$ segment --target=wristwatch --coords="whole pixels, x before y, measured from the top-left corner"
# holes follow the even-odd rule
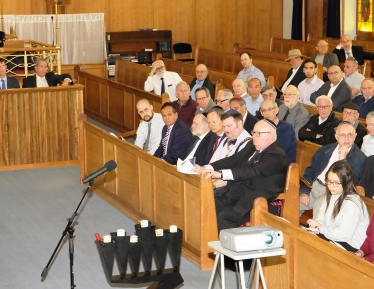
[[[219,171],[221,175],[221,179],[223,179],[223,173],[221,169],[220,171]]]

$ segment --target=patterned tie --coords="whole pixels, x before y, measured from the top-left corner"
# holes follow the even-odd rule
[[[148,152],[149,152],[149,146],[150,138],[151,128],[151,124],[149,121],[148,126],[148,131],[146,140],[144,146],[144,150]]]
[[[256,154],[257,156],[260,152],[261,151],[257,150],[255,152],[250,159],[249,158],[248,164],[251,164],[255,162],[256,160]]]
[[[167,151],[167,145],[170,134],[170,130],[171,130],[170,126],[168,126],[167,129],[166,133],[162,140],[163,152],[163,156],[165,156]]]
[[[161,83],[162,81],[161,86],[161,96],[164,92],[165,94],[165,87],[164,82],[164,78],[161,78]]]
[[[229,140],[228,145],[230,146],[231,145],[235,145],[237,140],[238,139],[233,139],[235,140]]]
[[[283,116],[283,121],[287,121],[286,120],[290,112],[289,109],[288,109],[284,117]]]
[[[6,87],[4,79],[1,79],[2,84],[1,89],[4,89],[2,90],[6,89]]]

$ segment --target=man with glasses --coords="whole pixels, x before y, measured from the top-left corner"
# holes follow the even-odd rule
[[[224,111],[225,112],[229,110],[230,110],[230,106],[229,101],[234,97],[232,92],[228,89],[222,89],[218,91],[216,96],[215,103],[223,109]]]
[[[355,139],[355,144],[359,147],[361,147],[363,140],[363,139],[366,134],[366,130],[364,126],[359,123],[361,122],[358,121],[360,109],[356,104],[352,103],[349,103],[343,106],[343,121],[349,122],[355,129],[357,135]]]
[[[230,101],[230,108],[239,112],[243,117],[244,128],[249,134],[253,129],[255,124],[257,123],[258,119],[248,112],[246,105],[246,102],[241,98],[232,98]]]
[[[315,106],[315,104],[314,103],[310,101],[310,95],[314,92],[318,90],[324,83],[324,81],[319,78],[316,74],[318,69],[317,66],[316,62],[310,59],[306,59],[304,63],[304,66],[303,71],[306,76],[306,79],[305,79],[299,83],[298,88],[298,89],[300,93],[300,103],[308,105]],[[327,75],[326,73],[326,77],[327,79]]]
[[[352,94],[352,98],[355,98],[359,93],[360,95],[360,87],[362,82],[365,78],[362,74],[358,72],[358,64],[356,60],[352,57],[348,57],[350,58],[347,58],[344,64],[344,78],[345,80],[351,88]]]
[[[212,100],[214,100],[215,90],[215,86],[210,79],[208,75],[208,68],[203,64],[198,64],[195,69],[196,77],[192,80],[190,84],[191,94],[191,99],[196,100],[195,92],[198,88],[205,87],[208,89]]]
[[[261,89],[261,93],[262,97],[264,100],[269,99],[276,102],[278,107],[284,103],[278,98],[277,97],[277,90],[273,85],[267,84]],[[256,113],[255,117],[258,119],[263,119],[263,118],[259,110]]]
[[[195,114],[199,114],[203,113],[206,114],[209,110],[215,106],[215,104],[212,99],[209,90],[205,87],[200,87],[202,88],[197,88],[195,92],[196,97],[196,101],[198,104]]]
[[[298,89],[293,85],[289,85],[286,89],[285,93],[283,94],[284,98],[284,103],[279,108],[278,118],[291,124],[293,128],[295,133],[296,139],[298,139],[298,135],[299,129],[303,126],[309,121],[310,117],[309,113],[303,105],[299,102],[300,98],[300,93]],[[304,66],[305,69],[305,63]]]
[[[323,71],[326,72],[328,68],[332,65],[339,65],[339,61],[337,55],[334,53],[328,52],[328,44],[327,40],[321,39],[316,43],[316,47],[317,53],[312,56],[311,60],[315,61],[315,62],[323,65]]]
[[[285,153],[281,145],[277,142],[276,125],[268,120],[261,120],[255,124],[253,132],[253,141],[247,143],[243,150],[232,156],[210,164],[204,167],[197,166],[193,171],[203,172],[209,172],[208,177],[212,177],[213,179],[227,181],[227,185],[221,188],[221,193],[215,195],[216,212],[217,216],[218,230],[237,227],[250,219],[250,211],[252,210],[254,200],[258,197],[264,197],[270,203],[276,199],[279,193],[283,192],[285,183],[288,165],[288,161]]]
[[[316,102],[318,114],[311,117],[309,121],[299,130],[299,140],[304,141],[310,141],[321,145],[325,145],[330,144],[335,142],[336,140],[334,136],[335,132],[334,130],[338,125],[340,121],[339,119],[332,110],[333,102],[332,104],[331,98],[325,95],[317,97]]]
[[[144,89],[147,93],[153,91],[156,95],[161,95],[164,93],[168,93],[171,101],[177,100],[176,93],[176,87],[178,83],[182,81],[181,77],[177,73],[173,72],[166,71],[164,62],[161,60],[157,60],[152,64],[152,68],[144,85]],[[192,124],[192,119],[191,122]]]
[[[335,139],[338,142],[324,146],[317,150],[313,157],[310,165],[305,170],[302,178],[306,180],[305,185],[300,186],[300,215],[305,210],[313,209],[315,214],[319,209],[317,203],[315,208],[314,206],[315,202],[318,198],[326,193],[325,174],[333,163],[340,160],[345,160],[350,166],[354,174],[356,185],[360,179],[363,173],[363,167],[366,156],[354,143],[356,136],[355,128],[348,122],[343,122],[336,128]],[[309,187],[308,183],[311,184]]]
[[[364,118],[366,118],[367,114],[371,111],[374,111],[374,97],[373,99],[374,93],[374,82],[372,78],[367,78],[362,81],[361,85],[361,89],[362,95],[359,95],[354,98],[352,102],[356,104],[360,107],[360,112],[359,117]]]
[[[333,65],[328,70],[328,75],[329,81],[327,81],[315,92],[311,94],[310,99],[311,103],[316,103],[316,98],[322,95],[326,95],[330,97],[332,101],[333,105],[332,110],[335,111],[342,112],[342,108],[345,103],[351,102],[352,98],[352,92],[350,87],[344,79],[342,72],[339,66]]]
[[[177,84],[176,89],[177,100],[173,102],[172,103],[178,114],[178,117],[189,127],[191,127],[193,119],[195,115],[196,109],[198,105],[197,101],[192,100],[190,96],[190,88],[189,86],[186,82],[182,81]]]
[[[285,61],[290,63],[291,67],[291,68],[288,73],[285,80],[280,88],[280,90],[283,94],[287,87],[287,86],[291,84],[297,87],[299,83],[306,78],[306,77],[303,71],[303,58],[305,58],[306,57],[300,53],[302,52],[298,49],[293,49],[288,52],[288,57]]]

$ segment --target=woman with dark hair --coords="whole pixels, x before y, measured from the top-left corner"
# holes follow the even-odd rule
[[[317,229],[317,235],[322,238],[339,244],[347,250],[355,253],[364,241],[366,236],[366,230],[369,224],[369,216],[367,208],[365,204],[361,199],[357,192],[354,182],[354,177],[351,167],[344,161],[337,161],[331,165],[326,174],[326,195],[322,195],[318,201],[321,205],[314,219],[309,219],[308,223],[310,227]]]

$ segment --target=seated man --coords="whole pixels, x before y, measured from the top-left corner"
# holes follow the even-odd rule
[[[374,111],[370,112],[369,112],[366,117],[366,128],[368,133],[363,139],[363,143],[361,149],[364,154],[368,157],[374,155]]]
[[[322,95],[326,95],[330,97],[332,101],[333,105],[332,111],[342,112],[342,106],[352,100],[352,93],[350,87],[344,79],[340,67],[333,65],[328,70],[328,75],[329,81],[326,81],[318,90],[311,94],[310,99],[311,103],[316,103],[316,98]]]
[[[313,208],[314,204],[318,197],[326,193],[325,178],[326,180],[326,173],[333,163],[339,160],[345,160],[351,167],[354,174],[356,185],[361,178],[363,171],[363,165],[366,157],[354,142],[356,135],[355,129],[350,123],[342,122],[336,129],[335,137],[338,142],[324,146],[317,150],[313,157],[310,165],[305,170],[303,177],[306,181],[312,185],[311,189],[305,186],[300,186],[300,214],[302,214],[304,210],[316,209],[318,212],[318,208]]]
[[[198,105],[197,101],[192,100],[190,96],[190,88],[189,86],[186,82],[182,81],[177,84],[176,89],[177,100],[172,102],[177,112],[180,119],[189,127],[192,125],[192,122],[195,115],[196,109]]]
[[[352,99],[354,99],[360,92],[361,83],[365,78],[362,74],[358,72],[358,64],[356,60],[352,57],[348,57],[350,58],[347,58],[344,64],[344,78],[345,80],[351,88],[352,94]]]
[[[241,78],[242,79],[246,82],[248,82],[249,78],[256,78],[260,80],[261,84],[261,86],[265,86],[266,85],[266,81],[264,75],[261,70],[260,70],[252,64],[252,57],[250,53],[248,52],[243,52],[240,56],[242,67],[243,65],[243,70],[239,72],[237,78]]]
[[[195,163],[201,166],[208,164],[209,162],[214,145],[215,144],[216,134],[210,131],[207,119],[203,114],[199,114],[194,117],[193,122],[191,127],[191,131],[193,136],[186,150],[185,156],[181,159],[186,160],[191,159],[195,157],[196,158]]]
[[[170,72],[165,70],[165,63],[161,60],[157,60],[152,64],[152,68],[144,85],[144,89],[147,93],[152,91],[158,95],[162,95],[164,92],[169,94],[170,101],[174,101],[177,100],[176,93],[176,85],[182,81],[181,77],[175,72]]]
[[[197,88],[195,92],[196,97],[196,101],[198,104],[195,114],[207,113],[209,110],[215,106],[215,104],[212,99],[209,90],[205,87],[200,87],[202,88]]]
[[[299,102],[300,98],[300,94],[298,89],[294,85],[289,85],[286,89],[284,95],[283,93],[284,99],[284,103],[279,108],[278,118],[291,124],[295,132],[296,139],[298,139],[298,135],[299,129],[303,126],[309,121],[310,117],[309,113],[305,107]],[[279,141],[279,136],[278,139]]]
[[[374,111],[374,97],[373,99],[374,93],[374,82],[372,78],[367,78],[362,81],[361,85],[361,89],[362,95],[359,95],[354,98],[352,102],[356,104],[360,107],[360,112],[359,117],[362,118],[366,118],[366,116],[370,111]]]
[[[359,116],[360,109],[356,104],[352,103],[349,103],[343,106],[343,121],[348,122],[355,128],[356,132],[355,144],[359,147],[361,147],[363,140],[364,136],[366,135],[366,131],[365,127],[360,124],[358,120]]]
[[[332,110],[332,102],[330,97],[322,95],[317,98],[316,102],[318,114],[311,117],[309,121],[299,130],[299,140],[304,141],[310,141],[322,145],[324,145],[336,142],[335,133],[335,127],[337,127],[340,122],[340,120],[335,114]]]
[[[163,120],[165,124],[162,130],[162,137],[158,147],[154,154],[154,156],[158,157],[167,162],[174,165],[177,163],[178,158],[183,158],[184,155],[192,136],[191,135],[190,128],[178,118],[178,114],[175,109],[172,103],[167,102],[162,105],[161,109],[161,113]]]
[[[41,87],[58,86],[56,85],[67,86],[72,82],[70,74],[65,74],[57,75],[53,72],[48,72],[48,64],[47,60],[40,58],[35,64],[35,70],[36,74],[31,76],[26,77],[23,79],[23,83],[22,88]]]
[[[203,168],[197,166],[194,170],[202,172],[209,172],[208,176],[217,179],[221,179],[228,182],[226,186],[221,188],[222,193],[215,196],[218,230],[238,227],[244,222],[248,221],[250,217],[250,212],[253,207],[254,200],[258,197],[263,197],[267,199],[269,203],[275,200],[280,193],[283,192],[287,173],[288,163],[285,152],[277,141],[276,127],[271,121],[265,120],[261,120],[255,124],[253,135],[253,141],[247,143],[243,150],[232,156],[213,163]]]
[[[224,111],[225,112],[229,110],[230,110],[230,106],[229,101],[234,97],[232,92],[228,89],[222,89],[218,91],[215,99],[215,103],[223,109]]]
[[[317,53],[312,56],[311,60],[315,61],[315,62],[323,65],[323,71],[326,72],[329,67],[333,65],[339,65],[339,61],[337,55],[334,53],[328,52],[328,44],[327,40],[321,39],[316,43],[316,47]]]
[[[7,76],[6,72],[7,68],[7,64],[5,59],[4,58],[0,58],[0,89],[7,89],[16,88],[20,88],[20,86],[18,80],[15,78]]]
[[[221,143],[223,141],[226,139],[226,136],[223,129],[223,123],[221,119],[224,113],[225,112],[221,109],[217,108],[212,108],[207,114],[207,120],[209,127],[210,131],[214,133],[216,136],[215,142],[212,151],[211,155],[209,159],[209,163],[211,159],[218,147]]]
[[[278,108],[279,106],[284,103],[278,98],[277,97],[277,89],[272,85],[268,84],[261,88],[261,94],[263,98],[263,100],[269,99],[276,102],[278,106]],[[256,113],[255,117],[260,120],[260,119],[264,119],[263,118],[259,110]]]
[[[233,92],[234,96],[237,97],[241,97],[244,99],[248,98],[250,96],[247,94],[247,90],[245,80],[238,78],[232,82]]]
[[[212,98],[212,100],[214,100],[215,92],[215,86],[210,79],[208,75],[208,68],[203,64],[198,64],[195,69],[196,77],[192,80],[190,84],[191,94],[191,99],[196,100],[195,92],[198,88],[205,87],[209,90],[210,95]]]
[[[340,38],[340,42],[339,44],[333,51],[338,57],[339,62],[344,63],[346,59],[350,57],[354,57],[357,61],[359,65],[363,65],[365,59],[370,60],[374,60],[374,53],[367,52],[363,50],[363,47],[359,46],[353,46],[352,43],[351,39],[349,35],[344,35]]]
[[[263,98],[261,94],[261,83],[258,78],[253,78],[249,81],[248,86],[248,93],[249,97],[243,97],[245,101],[247,106],[247,110],[253,115],[256,115],[257,111],[258,111],[263,100]]]
[[[311,94],[318,90],[324,83],[316,74],[318,69],[317,66],[316,62],[310,59],[306,59],[304,62],[304,66],[303,71],[306,77],[306,79],[305,79],[299,83],[298,88],[300,92],[300,103],[308,105],[315,106],[315,104],[314,103],[310,101],[310,98]]]
[[[144,121],[140,123],[137,130],[136,139],[134,144],[144,150],[153,155],[158,147],[161,139],[162,130],[165,124],[160,113],[155,113],[153,110],[153,106],[145,99],[140,99],[136,105],[138,113]]]
[[[246,102],[241,98],[234,98],[230,100],[230,108],[239,112],[243,117],[244,129],[250,134],[253,129],[255,124],[257,123],[258,119],[248,112],[246,106]]]
[[[234,154],[243,149],[246,143],[251,140],[251,136],[244,128],[243,123],[243,119],[242,115],[238,112],[234,110],[230,110],[223,114],[221,118],[224,132],[227,137],[222,141],[221,141],[210,161],[211,162],[224,158],[228,157]]]
[[[293,85],[297,87],[301,81],[305,79],[306,77],[303,71],[303,58],[305,58],[305,56],[301,54],[300,50],[298,49],[293,49],[288,52],[288,57],[285,61],[290,63],[291,67],[291,68],[288,73],[285,80],[281,86],[280,89],[281,92],[284,93],[288,85]],[[280,96],[279,92],[278,95]]]
[[[272,121],[276,126],[277,141],[280,143],[286,153],[289,163],[296,163],[296,139],[294,130],[291,124],[285,121],[279,120],[277,116],[279,110],[276,103],[270,100],[264,100],[261,104],[260,110],[263,117],[265,119]]]

